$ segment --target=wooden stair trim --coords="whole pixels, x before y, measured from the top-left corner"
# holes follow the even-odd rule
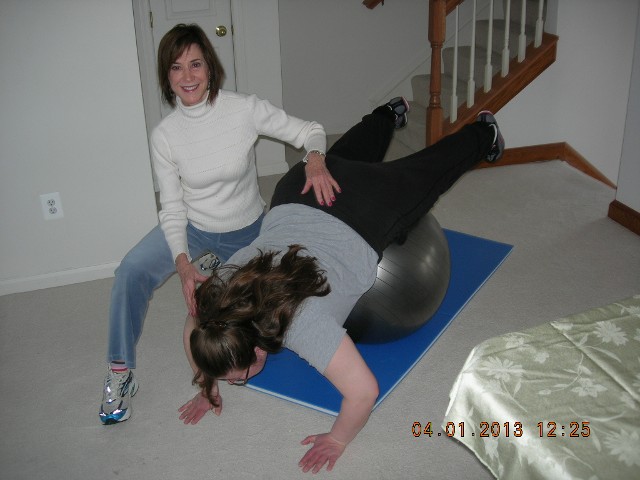
[[[377,5],[381,3],[384,5],[384,0],[363,0],[362,4],[366,6],[368,9],[372,9],[376,7]]]
[[[592,165],[580,154],[568,144],[564,143],[565,151],[562,160],[566,161],[570,165],[597,180],[615,189],[618,187]]]
[[[496,163],[491,163],[483,162],[477,165],[476,169],[523,164],[555,160],[559,160],[564,161],[571,166],[610,187],[615,189],[616,185],[612,182],[597,169],[592,165],[577,151],[565,142],[555,143],[505,149],[503,157]]]
[[[458,5],[464,2],[464,0],[446,0],[446,13],[448,14],[454,10]],[[378,5],[382,3],[384,6],[384,0],[363,0],[362,3],[364,5],[369,9],[373,9]]]
[[[640,235],[640,212],[638,212],[617,200],[613,200],[610,205],[608,212],[608,217],[620,224],[634,233]]]
[[[473,106],[469,107],[464,105],[459,108],[456,122],[445,122],[442,132],[444,136],[452,133],[474,120],[479,112],[486,109],[497,112],[520,92],[547,68],[555,62],[556,57],[558,36],[544,32],[540,47],[534,47],[532,43],[527,47],[525,60],[518,62],[516,57],[511,60],[509,66],[509,73],[506,77],[502,77],[500,72],[495,74],[492,81],[492,89],[488,92],[484,92],[481,87],[476,94]]]
[[[454,11],[457,6],[463,3],[464,3],[465,0],[446,0],[445,3],[445,9],[446,15],[447,15],[453,11]]]

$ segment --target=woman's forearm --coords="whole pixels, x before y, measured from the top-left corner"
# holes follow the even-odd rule
[[[354,439],[367,422],[376,399],[377,393],[357,399],[352,399],[344,398],[342,402],[340,412],[329,433],[334,440],[346,445]]]
[[[349,337],[346,334],[324,373],[325,377],[339,390],[343,397],[341,409],[329,435],[337,441],[346,445],[354,439],[366,423],[377,398],[379,394],[379,389],[376,379],[362,358]]]

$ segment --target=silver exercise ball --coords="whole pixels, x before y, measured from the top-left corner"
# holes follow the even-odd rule
[[[428,321],[439,307],[446,293],[450,277],[450,255],[447,240],[437,220],[428,212],[410,232],[404,245],[392,244],[383,251],[383,258],[378,267],[376,280],[372,288],[363,295],[353,309],[344,325],[353,341],[363,343],[384,343],[396,340],[414,332]]]

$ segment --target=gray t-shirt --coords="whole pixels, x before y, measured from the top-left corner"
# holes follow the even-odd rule
[[[346,331],[342,326],[357,301],[373,284],[376,278],[378,256],[365,240],[346,224],[321,210],[298,204],[285,204],[274,208],[265,216],[259,236],[248,246],[238,251],[228,260],[227,264],[243,265],[258,254],[258,250],[286,252],[289,245],[298,244],[307,248],[300,253],[315,257],[320,268],[324,270],[332,292],[324,297],[310,297],[301,304],[285,336],[284,346],[295,352],[319,371],[323,373],[340,344]]]

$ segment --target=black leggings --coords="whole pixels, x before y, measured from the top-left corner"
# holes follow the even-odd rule
[[[342,190],[331,207],[319,205],[312,190],[304,195],[299,194],[305,182],[304,163],[299,162],[278,182],[271,203],[271,208],[283,204],[298,203],[319,209],[336,217],[358,232],[377,253],[381,259],[383,250],[391,243],[406,236],[407,232],[431,209],[441,194],[445,192],[466,172],[487,156],[494,139],[494,129],[485,123],[475,123],[465,126],[458,132],[448,136],[431,146],[408,156],[389,162],[382,162],[393,133],[395,115],[385,107],[378,107],[373,113],[366,116],[346,133],[327,152],[326,165]]]

